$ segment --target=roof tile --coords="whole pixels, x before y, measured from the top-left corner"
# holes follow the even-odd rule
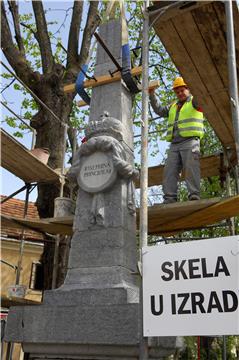
[[[1,205],[1,213],[4,215],[21,218],[23,218],[25,201],[23,200],[11,198]],[[2,226],[2,227],[1,231],[2,235],[15,238],[19,238],[21,231],[14,228],[11,228]],[[34,219],[39,219],[37,208],[33,202],[29,202],[28,205],[27,214],[27,218]],[[26,241],[27,240],[41,240],[43,239],[43,235],[39,233],[34,231],[26,230],[24,233]],[[0,195],[1,200],[7,197],[7,196]]]

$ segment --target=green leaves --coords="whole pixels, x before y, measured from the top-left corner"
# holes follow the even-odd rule
[[[18,131],[17,131],[13,133],[13,136],[20,138],[23,138],[23,136],[22,132]]]
[[[20,90],[23,88],[17,83],[16,82],[13,86],[15,90]]]
[[[16,122],[16,118],[15,117],[7,116],[5,119],[8,126],[13,127],[11,128],[16,128],[17,126]]]

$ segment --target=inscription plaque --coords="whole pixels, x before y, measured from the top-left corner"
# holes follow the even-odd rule
[[[78,178],[78,182],[80,186],[84,191],[92,193],[100,192],[105,190],[111,186],[114,182],[116,180],[117,174],[116,170],[113,163],[111,153],[97,151],[82,159],[82,163],[80,167],[80,170]]]

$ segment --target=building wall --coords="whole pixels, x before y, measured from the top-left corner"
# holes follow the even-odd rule
[[[29,287],[31,272],[32,263],[40,260],[41,255],[43,251],[43,245],[38,243],[25,242],[24,249],[21,274],[20,279],[20,284],[27,286],[28,290],[25,298],[38,301],[41,301],[41,297],[42,293],[41,291],[30,290]],[[1,259],[13,265],[17,266],[19,257],[20,241],[14,240],[6,240],[2,239],[1,244]],[[7,296],[8,291],[8,287],[15,284],[16,278],[16,271],[8,265],[1,263],[1,294]]]
[[[29,287],[31,273],[32,263],[40,260],[41,255],[43,251],[43,244],[29,242],[25,242],[20,280],[20,285],[26,285],[27,289],[25,299],[37,301],[41,302],[42,295],[42,291],[30,290]],[[1,259],[13,265],[17,266],[18,262],[20,246],[20,241],[8,239],[1,239]],[[8,296],[8,287],[15,284],[16,278],[16,271],[11,267],[1,262],[1,296]],[[20,344],[14,344],[12,360],[19,360],[23,358],[23,355]],[[6,354],[7,344],[4,342],[2,352],[3,350],[2,357],[4,359]]]

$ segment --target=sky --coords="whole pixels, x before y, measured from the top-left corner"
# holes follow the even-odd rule
[[[52,24],[49,29],[57,36],[61,36],[63,44],[67,48],[67,39],[71,17],[71,13],[72,1],[43,1],[44,7],[47,12],[46,16],[48,21],[53,22],[57,21],[58,24]],[[24,182],[1,167],[1,194],[5,195],[9,195],[24,185]],[[14,84],[18,82],[16,81],[2,93],[2,101],[7,101],[10,108],[19,115],[22,115],[21,110],[21,102],[24,96],[21,96],[19,91],[14,90]],[[13,134],[17,130],[8,126],[5,121],[6,116],[12,116],[3,106],[1,109],[1,125],[9,134]],[[19,9],[21,14],[27,13],[32,13],[31,1],[19,1]],[[26,131],[23,138],[17,138],[17,140],[23,144],[29,149],[31,148],[32,136],[31,131]],[[162,155],[165,150],[165,144],[162,144],[162,151],[158,156],[149,158],[150,166],[158,165],[162,159]],[[30,201],[35,201],[37,196],[37,190],[34,190],[30,196]],[[17,194],[17,198],[24,199],[25,197],[25,193]],[[3,62],[10,66],[2,53],[1,58]],[[1,85],[2,90],[9,82],[9,80]],[[139,156],[136,152],[136,158],[137,162],[140,162]],[[54,49],[54,41],[52,45]],[[12,24],[10,24],[11,28]]]
[[[47,15],[47,20],[51,22],[56,21],[60,24],[56,25],[52,25],[50,29],[51,31],[56,32],[65,20],[65,23],[60,30],[59,34],[62,38],[63,44],[67,44],[67,37],[71,15],[71,10],[67,11],[68,9],[72,7],[72,1],[43,1],[44,9],[48,10]],[[5,195],[9,195],[24,185],[23,181],[1,167],[1,194]],[[13,111],[19,115],[21,115],[21,102],[24,96],[21,96],[19,91],[14,90],[13,85],[3,92],[2,101],[8,100],[8,105]],[[4,118],[8,115],[13,116],[2,106],[1,111],[2,126],[9,134],[13,134],[16,130],[9,126],[4,122]],[[23,138],[18,138],[16,139],[29,149],[31,149],[32,135],[31,131],[26,131]],[[19,2],[19,9],[20,13],[32,13],[31,1],[22,1]],[[30,201],[35,201],[37,196],[37,190],[34,190],[30,196]],[[9,66],[9,65],[2,52],[1,53],[1,60]],[[25,193],[22,193],[15,196],[20,199],[25,199]],[[3,82],[1,89],[5,86]],[[2,69],[0,70],[6,72]]]

